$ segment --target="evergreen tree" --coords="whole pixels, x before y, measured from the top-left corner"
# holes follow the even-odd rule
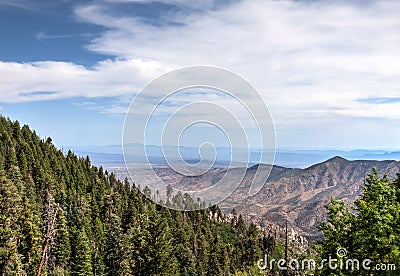
[[[2,171],[0,171],[0,249],[0,270],[2,275],[10,275],[17,272],[22,274],[23,265],[22,264],[22,255],[18,250],[18,243],[21,237],[21,231],[19,223],[19,217],[23,209],[21,196],[19,192],[18,186],[13,183],[6,177]]]
[[[122,261],[123,252],[122,249],[122,234],[121,221],[119,217],[115,214],[111,214],[110,219],[108,224],[108,228],[106,236],[105,255],[105,262],[107,269],[107,273],[110,275],[117,275],[120,269],[120,265]]]
[[[60,274],[68,272],[71,253],[71,247],[69,233],[69,229],[67,223],[67,219],[65,215],[65,211],[61,209],[57,214],[56,231],[56,237],[53,249],[51,253],[52,257],[51,263],[52,261],[52,267]]]
[[[367,181],[363,188],[363,192],[360,198],[356,200],[353,213],[350,209],[344,202],[333,199],[328,207],[328,221],[321,224],[320,228],[325,238],[317,244],[316,248],[321,259],[326,258],[330,255],[336,257],[338,248],[345,248],[348,255],[341,257],[345,263],[347,259],[357,259],[359,260],[370,259],[374,265],[379,263],[390,264],[395,264],[396,267],[400,267],[399,232],[400,214],[399,190],[397,184],[400,176],[398,175],[395,181],[390,180],[386,174],[380,179],[377,169],[373,169],[373,173],[368,176]],[[346,273],[350,275],[369,275],[369,271],[347,271]],[[330,270],[326,268],[321,273],[326,273]]]
[[[38,267],[41,256],[42,250],[42,237],[40,229],[40,225],[41,219],[38,212],[35,207],[33,202],[29,198],[25,197],[23,200],[23,209],[20,217],[21,233],[21,237],[19,246],[19,250],[23,255],[23,261],[25,268],[29,275],[35,275]]]
[[[75,239],[74,237],[73,250],[73,259],[71,271],[71,275],[76,276],[80,276],[93,275],[92,266],[91,245],[84,228],[78,230],[74,233]]]

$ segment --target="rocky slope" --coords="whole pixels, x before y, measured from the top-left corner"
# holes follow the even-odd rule
[[[305,169],[281,169],[279,174],[272,174],[260,192],[254,196],[246,199],[237,207],[238,212],[244,214],[248,219],[257,222],[260,226],[265,226],[272,222],[283,228],[286,219],[288,219],[289,225],[298,230],[300,234],[313,238],[319,235],[316,228],[319,222],[325,220],[326,216],[326,211],[324,206],[329,203],[330,198],[334,197],[345,201],[351,203],[360,195],[366,174],[371,172],[372,167],[376,167],[381,174],[387,173],[392,179],[400,170],[400,162],[396,161],[349,161],[340,157],[335,157],[324,162],[312,166]],[[222,206],[229,207],[230,202],[239,202],[247,188],[243,186],[236,193],[226,200]]]
[[[246,175],[235,192],[219,205],[228,213],[234,208],[248,220],[255,222],[262,227],[267,228],[275,227],[283,228],[287,219],[290,228],[295,230],[301,235],[313,239],[318,237],[317,224],[326,219],[326,211],[324,206],[329,203],[330,198],[334,197],[352,203],[361,193],[365,177],[375,166],[381,174],[387,173],[392,179],[400,170],[400,161],[368,161],[364,160],[350,161],[340,157],[334,157],[324,162],[302,169],[296,169],[273,166],[267,181],[258,194],[248,198],[248,193],[251,182],[258,167],[254,166],[247,169]],[[185,177],[168,168],[157,168],[156,173],[164,182],[182,190],[204,189],[217,183],[226,173],[226,169],[220,168],[215,168],[198,177]],[[148,177],[148,173],[144,172],[137,176],[137,182],[143,188],[154,179]],[[267,174],[268,170],[264,169],[263,173]]]

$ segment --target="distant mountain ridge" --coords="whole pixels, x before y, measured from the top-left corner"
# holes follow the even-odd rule
[[[322,162],[335,156],[341,156],[349,160],[376,160],[380,161],[387,160],[400,160],[400,151],[370,150],[364,150],[360,149],[348,151],[342,150],[305,150],[277,149],[274,164],[285,167],[298,168],[305,168],[314,164]],[[94,164],[106,166],[111,165],[119,165],[124,164],[123,150],[121,145],[112,145],[108,146],[72,147],[77,155],[89,155]],[[135,163],[142,164],[149,161],[155,165],[166,165],[166,163],[161,146],[151,145],[146,146],[147,157],[141,156],[136,156],[134,152],[141,152],[137,149],[144,147],[140,144],[130,144],[126,146],[130,155],[130,160],[134,160]],[[200,157],[198,148],[181,146],[178,148],[183,158],[194,162],[198,161]],[[228,166],[230,159],[230,149],[225,147],[217,147],[217,166]],[[250,149],[249,165],[253,165],[259,163],[261,149]],[[235,164],[243,166],[247,164],[247,158],[246,151],[239,149],[241,158],[240,160],[233,160]],[[173,146],[167,146],[168,149],[177,148]]]
[[[302,235],[314,239],[319,234],[316,228],[319,222],[324,221],[326,217],[325,206],[332,196],[345,201],[351,203],[361,194],[365,176],[375,167],[382,174],[387,174],[393,179],[400,170],[400,161],[390,161],[358,160],[350,161],[342,157],[336,156],[323,162],[308,167],[304,169],[294,168],[287,168],[280,166],[273,166],[267,181],[261,190],[255,196],[247,197],[252,178],[257,170],[258,164],[248,168],[246,175],[236,191],[219,205],[228,213],[234,208],[247,219],[263,227],[267,227],[272,224],[284,227],[286,217],[290,226]],[[176,173],[171,168],[156,168],[157,175],[167,183],[183,190],[202,189],[215,184],[226,172],[226,168],[214,168],[199,177],[186,177]],[[137,182],[143,189],[149,181],[153,181],[144,170],[143,175],[137,175]]]

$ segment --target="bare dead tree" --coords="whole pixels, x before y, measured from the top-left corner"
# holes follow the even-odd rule
[[[45,238],[43,251],[40,263],[38,268],[37,275],[37,276],[41,275],[41,271],[43,266],[43,264],[47,264],[48,258],[48,254],[46,253],[50,250],[49,249],[54,241],[56,234],[56,230],[55,225],[57,214],[59,207],[60,206],[53,206],[55,205],[53,197],[50,191],[48,191],[48,201],[46,209],[47,216],[45,229],[46,233]]]

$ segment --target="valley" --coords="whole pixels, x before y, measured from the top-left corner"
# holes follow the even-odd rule
[[[351,204],[360,194],[367,174],[375,167],[382,174],[386,174],[393,179],[400,170],[400,162],[392,160],[383,161],[363,160],[350,161],[337,156],[326,161],[303,169],[274,166],[264,186],[256,195],[248,197],[249,186],[258,165],[248,168],[245,176],[236,190],[219,205],[226,213],[230,213],[233,208],[246,219],[262,227],[268,227],[272,223],[278,227],[283,228],[287,219],[290,226],[303,236],[311,240],[318,238],[320,234],[316,228],[319,222],[326,220],[326,210],[324,206],[328,204],[332,196]],[[206,173],[197,177],[187,177],[175,172],[169,168],[160,166],[155,168],[156,175],[165,183],[183,190],[203,189],[213,185],[225,175],[226,169],[219,167],[211,169]],[[145,170],[134,175],[136,184],[143,188],[154,180]],[[125,168],[115,167],[110,168],[122,179],[128,176]]]

